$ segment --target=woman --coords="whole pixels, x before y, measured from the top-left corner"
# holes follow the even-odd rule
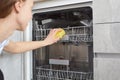
[[[18,42],[8,41],[7,38],[16,30],[23,31],[25,30],[28,23],[31,20],[32,16],[32,11],[31,13],[33,5],[33,0],[1,0],[0,3],[0,54],[3,49],[8,52],[11,53],[20,53],[31,50],[39,48],[45,46],[50,45],[58,41],[59,39],[60,38],[55,38],[55,34],[59,31],[59,29],[55,29],[51,30],[49,34],[46,39],[42,40],[44,41],[39,41],[23,42]],[[3,75],[0,69],[0,80],[4,80]]]

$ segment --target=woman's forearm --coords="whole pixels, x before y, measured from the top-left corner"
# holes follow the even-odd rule
[[[49,44],[44,41],[31,41],[29,42],[11,42],[3,49],[6,51],[12,53],[20,53],[25,52],[31,50],[32,50],[43,47],[48,45]]]

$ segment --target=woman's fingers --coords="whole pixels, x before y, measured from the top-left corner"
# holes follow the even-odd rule
[[[45,40],[47,44],[51,44],[55,43],[60,40],[61,37],[57,36],[56,38],[57,33],[58,35],[60,31],[61,33],[61,28],[56,28],[58,29],[51,29],[48,35]]]

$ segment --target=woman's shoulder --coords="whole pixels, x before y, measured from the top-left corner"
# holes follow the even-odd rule
[[[0,55],[3,49],[9,42],[9,40],[5,40],[2,42],[0,42]]]

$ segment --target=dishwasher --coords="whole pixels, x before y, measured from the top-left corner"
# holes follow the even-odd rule
[[[44,40],[48,34],[51,29],[58,28],[62,28],[64,29],[66,33],[62,39],[56,43],[52,45],[47,46],[42,48],[37,49],[32,51],[33,59],[33,80],[93,80],[93,37],[93,25],[92,9],[89,7],[81,7],[79,8],[73,8],[61,10],[44,12],[42,13],[35,13],[33,16],[32,24],[33,24],[32,34],[33,38],[32,36],[33,41],[37,41]]]

